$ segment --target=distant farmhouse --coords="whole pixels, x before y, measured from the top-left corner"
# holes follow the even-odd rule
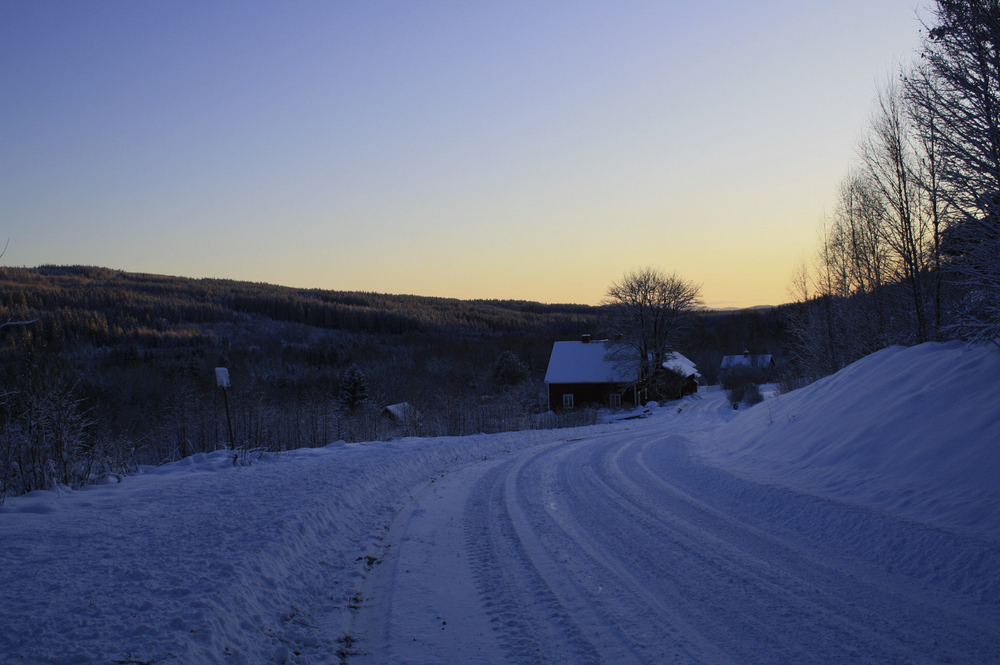
[[[670,370],[681,376],[685,381],[682,391],[682,395],[692,394],[697,392],[701,376],[693,362],[678,352],[671,352],[663,363],[663,368]]]
[[[772,370],[775,366],[773,358],[771,354],[751,355],[747,349],[742,355],[732,355],[723,357],[720,369],[724,371],[731,368],[740,367],[749,367],[766,370]]]
[[[558,341],[554,343],[545,378],[547,386],[548,404],[549,409],[570,409],[586,405],[596,405],[615,408],[625,405],[636,405],[640,403],[640,392],[638,388],[638,369],[607,358],[612,342],[607,340],[591,340],[590,335],[583,335],[579,341]],[[670,369],[683,377],[686,382],[682,394],[697,392],[699,375],[693,363],[682,355],[674,351],[663,364],[664,369]]]
[[[569,409],[589,404],[598,404],[603,406],[618,407],[625,403],[635,405],[637,401],[636,384],[638,377],[637,370],[626,368],[611,360],[606,359],[609,341],[605,340],[591,341],[590,335],[583,335],[579,341],[558,341],[554,343],[545,378],[548,390],[548,405],[550,409],[558,408]]]

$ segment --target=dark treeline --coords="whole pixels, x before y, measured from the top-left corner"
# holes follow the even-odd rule
[[[789,304],[776,307],[766,307],[720,312],[710,311],[696,314],[692,327],[680,350],[699,367],[703,384],[714,385],[719,383],[721,378],[719,370],[724,355],[740,355],[747,351],[753,355],[772,355],[780,368],[788,363],[787,321],[791,310]]]
[[[54,480],[72,485],[143,464],[157,464],[225,446],[230,442],[222,395],[215,382],[215,367],[228,367],[233,381],[228,396],[233,418],[233,436],[239,448],[274,451],[403,435],[454,435],[590,422],[590,411],[546,417],[543,379],[553,341],[602,332],[601,307],[509,301],[476,301],[287,288],[267,284],[135,274],[102,268],[45,266],[36,269],[0,267],[0,322],[32,321],[0,328],[0,493],[16,493],[50,485]],[[712,381],[722,353],[780,352],[783,326],[777,309],[699,314],[684,348]],[[368,400],[345,407],[341,388],[352,366],[362,374]],[[495,365],[503,354],[515,356],[525,375],[514,384]],[[385,406],[404,402],[413,406],[412,417],[401,421],[384,412]]]

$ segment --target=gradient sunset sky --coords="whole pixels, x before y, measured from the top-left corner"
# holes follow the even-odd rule
[[[0,6],[0,241],[11,240],[2,265],[81,264],[160,274],[240,279],[294,286],[469,298],[496,298],[597,304],[611,282],[637,266],[655,266],[702,284],[706,304],[719,307],[785,303],[794,266],[814,251],[820,219],[832,211],[839,182],[849,167],[878,82],[910,58],[920,39],[919,0],[870,0],[706,2],[206,2],[61,2],[5,0]]]

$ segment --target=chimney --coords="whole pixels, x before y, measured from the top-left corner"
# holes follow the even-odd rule
[[[589,334],[582,334],[581,339],[582,343],[587,345],[590,341],[591,335]]]

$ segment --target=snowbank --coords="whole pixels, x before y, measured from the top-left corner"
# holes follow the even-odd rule
[[[882,510],[891,514],[1000,541],[1000,352],[995,348],[969,347],[956,343],[927,343],[913,348],[893,347],[877,352],[806,388],[765,400],[720,428],[704,443],[703,452],[712,462],[753,477],[833,499]]]

